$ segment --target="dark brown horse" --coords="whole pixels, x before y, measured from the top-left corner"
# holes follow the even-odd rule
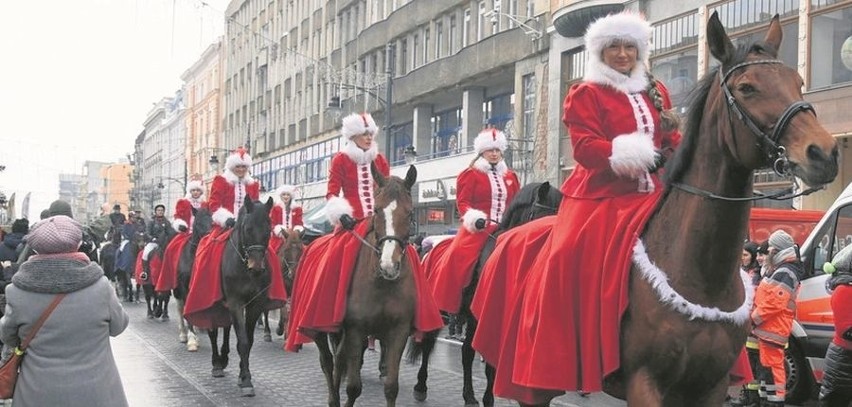
[[[474,393],[472,375],[472,367],[475,357],[472,341],[477,327],[477,322],[470,310],[471,304],[479,279],[481,269],[494,249],[497,236],[508,230],[538,218],[555,214],[562,200],[562,194],[558,189],[552,188],[549,182],[528,184],[523,187],[511,203],[497,230],[487,241],[474,268],[472,280],[462,293],[459,317],[466,327],[465,339],[462,344],[462,360],[463,381],[462,396],[467,407],[478,406],[478,402]],[[413,392],[415,400],[426,401],[429,358],[437,339],[438,332],[425,336],[421,342],[410,341],[408,360],[413,363],[420,356],[421,366],[418,373],[418,380]],[[484,407],[494,406],[493,386],[494,368],[486,365],[486,377],[488,382],[482,398]]]
[[[745,341],[750,322],[745,285],[738,268],[742,242],[745,236],[750,204],[745,199],[753,193],[753,170],[772,166],[780,173],[796,176],[812,186],[827,184],[836,177],[838,152],[834,138],[818,122],[811,106],[802,100],[803,81],[795,69],[776,60],[783,33],[777,16],[771,21],[765,40],[735,48],[715,13],[709,20],[707,39],[711,54],[722,63],[702,80],[691,103],[684,143],[666,168],[667,189],[653,217],[649,220],[633,255],[628,309],[621,322],[621,371],[605,383],[606,391],[636,406],[721,406],[729,383],[728,374]]]
[[[304,250],[304,244],[302,238],[302,232],[291,229],[284,231],[285,236],[283,241],[276,254],[280,262],[281,269],[285,286],[288,296],[288,304],[279,310],[279,320],[277,330],[277,335],[286,337],[285,328],[288,320],[290,299],[292,294],[293,283],[298,263]],[[265,335],[269,334],[268,312],[264,312],[265,331]]]
[[[211,229],[213,224],[211,212],[207,208],[203,208],[197,209],[192,209],[193,217],[192,230],[190,238],[181,251],[178,262],[177,273],[177,285],[173,291],[177,304],[177,309],[179,316],[179,342],[187,344],[187,350],[191,352],[197,351],[199,345],[196,333],[194,327],[185,320],[183,312],[186,299],[189,292],[189,288],[192,272],[192,268],[199,243],[202,237],[208,234]]]
[[[410,262],[419,260],[408,258],[406,254],[414,209],[410,190],[416,181],[416,169],[411,165],[404,180],[397,177],[384,178],[375,168],[373,173],[378,186],[375,198],[375,214],[365,219],[370,226],[360,250],[348,294],[346,312],[340,334],[332,334],[336,352],[333,356],[329,347],[328,334],[318,334],[315,339],[320,351],[320,360],[329,390],[328,405],[334,407],[340,405],[339,387],[345,370],[347,386],[347,407],[353,406],[361,391],[361,379],[360,374],[367,336],[373,336],[381,342],[381,359],[386,363],[386,375],[384,379],[384,390],[387,406],[395,406],[399,388],[398,379],[401,357],[408,337],[413,330],[416,301],[416,288]]]
[[[228,365],[230,326],[234,329],[237,341],[237,349],[240,359],[240,369],[238,384],[243,396],[255,396],[249,366],[250,353],[254,340],[255,325],[264,310],[268,309],[269,302],[268,293],[273,281],[267,261],[268,242],[271,231],[269,212],[274,204],[271,196],[266,203],[252,201],[247,195],[235,225],[226,243],[220,267],[220,274],[224,302],[230,315],[231,325],[224,329],[222,349],[218,348],[218,329],[208,329],[212,350],[213,377],[220,377],[224,376],[223,369]]]

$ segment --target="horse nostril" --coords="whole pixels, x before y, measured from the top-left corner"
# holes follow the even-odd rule
[[[836,145],[833,149],[831,153],[831,157],[829,157],[825,154],[821,148],[816,145],[812,144],[808,146],[806,154],[808,159],[815,162],[832,161],[836,161],[838,154],[838,150]]]

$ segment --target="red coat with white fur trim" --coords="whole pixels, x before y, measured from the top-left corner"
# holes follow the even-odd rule
[[[220,226],[225,226],[226,221],[230,218],[236,218],[242,204],[246,195],[255,201],[259,199],[259,184],[251,177],[247,175],[239,181],[231,172],[227,171],[222,175],[217,175],[214,179],[212,183],[208,205],[211,212],[213,221]]]
[[[332,223],[336,222],[340,215],[347,213],[356,219],[361,219],[373,213],[375,187],[369,157],[370,149],[363,155],[355,150],[354,143],[350,142],[344,149],[333,157],[329,171],[329,178],[326,198],[330,201],[326,211]],[[389,164],[384,156],[373,151],[375,157],[372,161],[380,173],[386,177],[390,176]],[[333,198],[339,197],[341,190],[343,194],[343,198],[351,208],[341,209],[339,204],[346,204]],[[363,158],[362,163],[356,162],[352,157],[353,155]]]
[[[303,211],[301,207],[293,205],[288,211],[283,204],[279,203],[272,208],[270,215],[271,224],[274,229],[280,226],[284,229],[291,229],[297,226],[303,226]]]
[[[191,199],[187,198],[177,200],[175,208],[173,226],[178,231],[180,226],[184,226],[189,229],[192,224],[192,208],[199,209],[206,206],[206,202],[200,199],[193,203]]]
[[[567,197],[584,198],[602,198],[618,196],[648,189],[647,183],[653,182],[656,189],[661,187],[657,176],[644,177],[644,170],[647,166],[648,154],[652,155],[655,148],[675,148],[682,138],[678,131],[664,134],[660,129],[660,116],[647,92],[627,94],[608,86],[587,81],[573,86],[565,100],[563,122],[569,129],[574,158],[578,164],[569,178],[562,186],[562,191]],[[664,109],[672,106],[667,89],[658,81],[658,88],[663,98]],[[616,174],[616,170],[625,168],[642,173],[638,178]],[[645,122],[644,129],[638,129],[637,122]]]
[[[471,232],[475,231],[474,226],[476,220],[483,217],[496,222],[500,222],[508,206],[521,187],[516,174],[507,167],[503,160],[492,170],[491,166],[482,157],[475,162],[473,166],[462,171],[457,178],[457,207],[464,226]]]

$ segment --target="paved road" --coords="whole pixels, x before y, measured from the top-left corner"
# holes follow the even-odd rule
[[[131,318],[130,327],[121,335],[111,341],[127,396],[132,406],[325,406],[327,398],[325,381],[319,366],[317,349],[314,345],[306,346],[300,353],[287,353],[282,350],[282,338],[273,336],[272,343],[262,342],[262,333],[258,330],[250,362],[256,393],[254,398],[241,397],[236,385],[239,359],[235,348],[236,340],[232,336],[230,362],[224,378],[212,378],[210,371],[210,345],[206,335],[200,338],[201,349],[196,353],[189,353],[177,339],[177,323],[173,303],[170,321],[150,320],[146,318],[145,304],[124,304]],[[414,400],[410,392],[416,382],[417,366],[406,364],[402,367],[398,405],[415,407],[462,406],[461,389],[462,383],[459,346],[452,342],[441,340],[432,359],[429,382],[430,393],[427,401],[421,403]],[[378,352],[367,352],[362,373],[364,387],[357,406],[375,406],[384,405],[383,389],[377,373]],[[585,398],[572,394],[556,399],[555,406],[624,406],[622,402],[603,395],[595,395]],[[476,361],[474,387],[481,392],[485,385],[481,362]],[[507,400],[498,400],[497,406],[512,406],[517,405]],[[340,392],[345,397],[345,388]]]

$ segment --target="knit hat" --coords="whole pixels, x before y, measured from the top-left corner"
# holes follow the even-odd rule
[[[239,147],[231,153],[227,159],[225,164],[225,168],[229,170],[233,170],[236,166],[240,165],[244,165],[249,168],[252,166],[252,158],[244,147]]]
[[[46,219],[46,218],[50,217],[50,213],[49,209],[44,209],[40,214],[40,220]]]
[[[63,215],[73,219],[72,209],[69,203],[60,199],[55,201],[50,205],[49,210],[49,216]]]
[[[778,251],[780,251],[791,248],[795,243],[793,239],[789,234],[782,230],[777,230],[770,235],[768,242],[770,248],[774,248]]]
[[[366,133],[370,133],[374,136],[378,133],[378,128],[372,116],[368,113],[364,112],[359,114],[353,113],[343,118],[342,122],[341,135],[351,140],[354,136]]]
[[[484,151],[497,148],[502,152],[504,152],[508,145],[507,138],[503,132],[495,128],[485,129],[478,134],[474,141],[474,147],[477,154],[482,154]]]
[[[56,215],[36,223],[32,228],[27,236],[27,242],[34,251],[40,254],[70,253],[77,251],[82,241],[83,231],[82,226],[70,217],[62,215]]]
[[[15,220],[12,225],[12,233],[27,234],[29,229],[29,221],[25,218],[21,218]]]

